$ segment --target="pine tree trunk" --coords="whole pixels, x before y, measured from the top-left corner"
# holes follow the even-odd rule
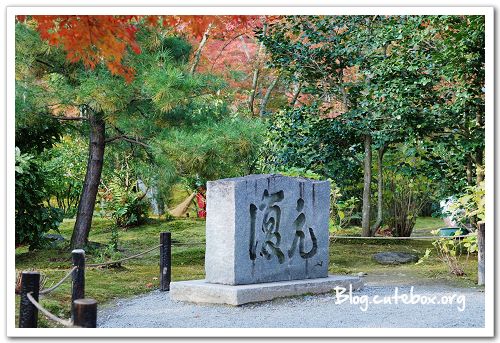
[[[90,140],[89,147],[89,152],[85,179],[78,207],[75,224],[71,240],[71,249],[82,248],[87,244],[89,233],[91,228],[92,218],[103,166],[103,160],[105,145],[105,123],[102,113],[95,113],[89,109]]]
[[[370,224],[371,196],[371,190],[370,192],[372,173],[371,175],[372,153],[371,148],[372,138],[370,134],[366,134],[364,137],[364,184],[363,193],[362,216],[362,236],[367,237],[371,236]]]

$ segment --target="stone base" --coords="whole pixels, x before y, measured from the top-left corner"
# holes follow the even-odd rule
[[[324,293],[332,291],[338,286],[348,289],[351,284],[354,291],[363,288],[363,281],[358,277],[350,276],[331,275],[325,278],[285,281],[234,286],[208,283],[204,280],[197,280],[176,282],[170,283],[170,298],[173,300],[200,303],[210,303],[236,305],[240,305],[248,303],[266,301],[281,297],[295,296],[305,294],[315,294]]]

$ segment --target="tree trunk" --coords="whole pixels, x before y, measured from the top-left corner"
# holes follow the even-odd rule
[[[252,61],[251,60],[251,57],[250,52],[243,36],[239,36],[239,41],[240,39],[242,49],[245,54],[246,57],[248,62]]]
[[[194,58],[193,63],[190,70],[190,75],[193,75],[199,63],[201,55],[202,50],[204,47],[209,37],[209,35],[213,25],[210,23],[202,38],[202,39],[198,48],[194,55]]]
[[[95,113],[91,110],[89,110],[90,139],[89,146],[89,152],[85,179],[77,211],[76,220],[71,240],[71,249],[82,248],[87,244],[89,233],[91,228],[92,218],[103,166],[103,160],[105,145],[105,123],[102,113]]]
[[[484,157],[484,149],[482,146],[478,146],[475,151],[476,173],[476,184],[479,185],[479,183],[483,181],[485,176],[485,171],[483,159]],[[476,117],[476,126],[477,130],[484,131],[484,122],[483,113],[481,112],[477,112]]]
[[[294,84],[294,90],[291,102],[290,103],[292,107],[294,107],[297,101],[301,91],[302,86],[302,82],[297,82],[299,83]]]
[[[484,285],[485,281],[485,223],[483,222],[479,222],[481,223],[478,223],[477,235],[478,255],[478,285]],[[494,277],[493,273],[491,277]]]
[[[371,235],[374,236],[377,229],[381,226],[383,219],[383,157],[387,148],[387,144],[385,144],[379,148],[378,153],[378,157],[377,164],[378,162],[377,191],[377,218],[375,223],[371,229]]]
[[[466,172],[467,180],[467,184],[470,186],[474,185],[473,184],[473,169],[471,157],[468,154],[467,159]]]
[[[271,83],[268,88],[264,97],[261,103],[260,110],[259,114],[260,114],[261,117],[265,115],[267,105],[269,101],[270,97],[272,91],[276,85],[280,77],[280,75],[278,75]]]
[[[249,97],[248,103],[251,114],[254,114],[254,103],[257,90],[258,80],[260,72],[260,58],[264,45],[262,41],[259,46],[259,48],[257,52],[255,66],[253,74],[252,83],[252,88]],[[267,25],[265,22],[263,25],[263,35],[266,35]]]
[[[371,196],[371,190],[370,192],[372,173],[371,175],[372,153],[371,148],[372,138],[370,134],[366,134],[364,137],[364,184],[363,193],[362,216],[362,236],[367,237],[371,236],[370,224]]]
[[[483,160],[484,152],[482,147],[477,147],[479,148],[476,148],[475,158],[476,162],[476,183],[477,185],[484,180],[485,174],[484,165]]]

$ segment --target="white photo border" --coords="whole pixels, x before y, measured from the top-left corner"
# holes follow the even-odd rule
[[[32,6],[28,7],[7,7],[6,30],[7,37],[6,46],[6,97],[7,110],[6,115],[6,217],[7,239],[5,243],[7,261],[6,276],[7,305],[6,310],[7,335],[11,337],[333,337],[489,337],[494,335],[494,277],[494,244],[494,134],[494,11],[493,7],[327,7],[288,7],[284,6],[254,7],[245,6],[239,7],[222,6],[182,7],[59,7]],[[15,15],[47,15],[70,14],[87,15],[110,14],[121,15],[132,14],[145,15],[149,14],[160,15],[212,15],[216,14],[223,15],[310,15],[314,14],[347,15],[387,14],[426,15],[484,15],[486,20],[486,38],[485,42],[486,58],[485,104],[486,116],[485,122],[486,146],[485,154],[486,190],[486,222],[491,224],[486,231],[486,249],[485,328],[317,328],[305,329],[291,328],[281,329],[247,328],[124,328],[72,329],[63,328],[21,329],[15,327],[15,299],[14,295],[15,275],[15,217],[15,174],[14,170],[15,160],[14,154],[15,138],[15,86]]]

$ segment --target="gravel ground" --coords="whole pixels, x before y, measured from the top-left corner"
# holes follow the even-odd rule
[[[269,302],[250,304],[237,307],[225,305],[217,305],[184,303],[170,300],[169,293],[156,291],[134,298],[118,300],[101,309],[98,314],[98,327],[134,327],[151,328],[214,327],[218,328],[235,327],[283,328],[288,327],[324,328],[383,327],[441,328],[458,327],[484,327],[484,293],[480,289],[456,288],[444,285],[427,285],[413,286],[413,296],[420,296],[419,304],[405,304],[400,296],[396,302],[394,295],[397,286],[399,295],[411,295],[411,286],[380,285],[367,283],[363,289],[353,293],[351,298],[346,297],[344,303],[339,303],[342,296],[336,297],[334,293],[319,295],[277,299]],[[384,296],[387,303],[390,299],[391,304],[374,304],[373,300],[384,300]],[[434,301],[436,304],[422,304],[424,298],[429,301]],[[447,298],[451,304],[440,303]]]

